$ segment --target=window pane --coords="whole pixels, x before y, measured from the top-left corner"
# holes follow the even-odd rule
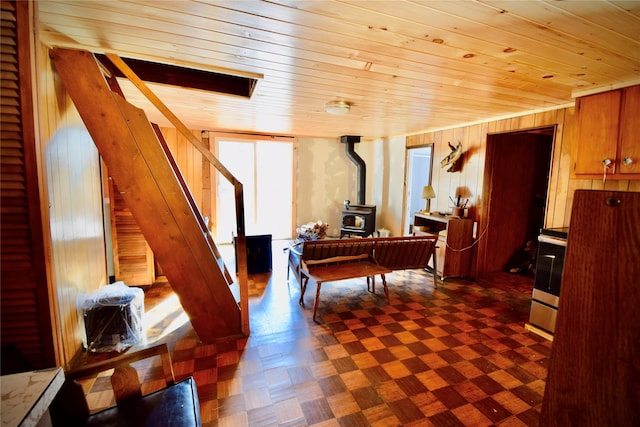
[[[250,235],[271,234],[274,239],[290,238],[292,228],[293,144],[285,142],[257,141],[241,141],[218,141],[218,158],[243,185],[245,209],[245,234]],[[219,243],[230,242],[236,231],[235,200],[233,187],[218,173],[216,238]]]
[[[272,234],[274,239],[291,238],[292,219],[292,143],[258,141],[257,146],[257,194],[258,216],[256,222],[257,234]]]

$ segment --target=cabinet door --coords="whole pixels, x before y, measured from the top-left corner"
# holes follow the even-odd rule
[[[469,248],[473,241],[472,237],[473,223],[472,219],[450,219],[448,223],[446,242],[446,262],[443,263],[443,277],[464,277],[469,275],[471,264],[471,249]]]
[[[602,175],[604,171],[603,160],[608,159],[612,162],[608,174],[615,173],[615,164],[618,135],[621,95],[621,91],[617,90],[584,97],[577,100],[578,130],[577,152],[574,161],[574,170],[576,175]]]
[[[625,89],[623,93],[623,98],[622,113],[620,127],[620,148],[619,152],[620,174],[640,173],[640,85]]]
[[[625,427],[637,426],[640,419],[638,362],[640,358],[640,323],[638,316],[640,298],[638,253],[640,253],[640,193],[577,190],[574,198],[556,327],[539,425],[544,426],[608,426]]]
[[[442,233],[439,233],[439,235],[435,251],[435,256],[437,260],[437,268],[436,270],[437,274],[440,278],[444,278],[444,265],[446,264],[447,240],[446,242],[447,237],[446,232]]]

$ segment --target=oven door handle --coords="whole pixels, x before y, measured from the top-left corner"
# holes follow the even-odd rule
[[[551,254],[546,254],[542,256],[544,257],[542,258],[547,258],[551,260],[550,264],[548,281],[547,288],[549,291],[551,288],[552,280],[554,269],[555,260],[556,256]]]

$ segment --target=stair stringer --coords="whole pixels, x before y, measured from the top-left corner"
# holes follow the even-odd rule
[[[152,250],[190,319],[194,329],[202,341],[212,341],[220,338],[242,334],[240,309],[229,287],[208,240],[199,225],[198,212],[194,212],[166,155],[143,110],[136,108],[110,89],[93,54],[85,51],[54,49],[51,54],[55,67],[107,166]]]
[[[187,198],[188,202],[194,211],[199,212],[197,205],[182,175],[176,162],[172,155],[159,126],[152,123],[152,127],[172,167]],[[201,231],[205,237],[216,259],[226,281],[229,286],[233,285],[234,281],[228,270],[216,245],[208,229],[203,217],[200,215],[195,215]],[[239,302],[238,297],[235,301]]]

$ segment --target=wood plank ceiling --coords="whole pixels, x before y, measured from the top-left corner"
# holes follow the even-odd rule
[[[251,99],[171,86],[150,85],[154,91],[189,128],[332,138],[342,135],[361,135],[363,140],[404,135],[571,104],[573,96],[640,83],[640,1],[375,1],[343,0],[300,1],[284,0],[262,1],[64,1],[38,0],[39,38],[45,45],[84,49],[99,53],[113,53],[126,57],[252,77],[261,77]],[[132,85],[121,82],[128,100],[146,111],[150,119],[161,125],[168,124]],[[352,106],[346,115],[329,115],[323,110],[326,102],[342,99]]]

